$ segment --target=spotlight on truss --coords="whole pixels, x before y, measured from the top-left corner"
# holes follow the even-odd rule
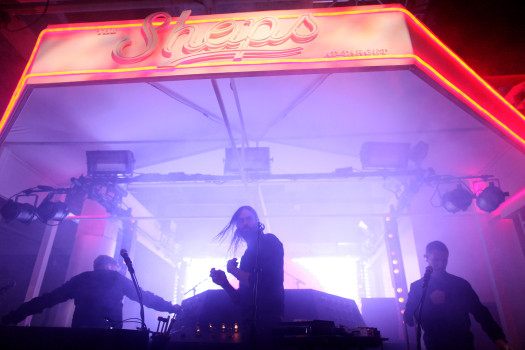
[[[235,174],[239,174],[241,167],[245,172],[249,173],[270,174],[270,152],[269,147],[250,147],[242,149],[225,148],[225,157],[224,174],[234,175]],[[243,158],[242,160],[237,158],[239,157]]]
[[[37,207],[36,212],[37,215],[42,222],[46,223],[49,221],[55,221],[60,222],[66,218],[69,213],[69,211],[66,204],[62,202],[53,202],[47,198]]]
[[[363,169],[397,169],[395,170],[406,169],[409,167],[409,161],[411,161],[419,167],[428,154],[429,148],[428,144],[424,142],[419,142],[413,146],[409,143],[387,142],[372,142],[371,141],[362,143],[360,151],[360,158]]]
[[[0,211],[2,216],[6,222],[11,222],[9,221],[16,220],[25,223],[29,223],[37,218],[36,213],[35,207],[28,203],[18,203],[16,198],[14,202],[11,198],[2,208]]]
[[[508,192],[504,192],[491,181],[488,187],[481,191],[481,193],[477,196],[476,200],[476,204],[479,209],[487,212],[491,212],[498,208],[504,201],[506,196],[510,196]]]
[[[461,211],[466,211],[471,204],[475,196],[471,191],[460,184],[458,184],[456,188],[444,194],[441,199],[441,203],[443,208],[449,212],[454,213]]]
[[[87,165],[87,172],[88,176],[99,177],[111,176],[128,177],[133,175],[135,160],[132,152],[128,150],[113,150],[109,151],[86,151]]]

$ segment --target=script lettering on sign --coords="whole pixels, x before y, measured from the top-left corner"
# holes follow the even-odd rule
[[[112,56],[115,61],[125,64],[131,64],[140,62],[151,56],[158,46],[162,44],[162,55],[165,61],[161,66],[174,66],[212,60],[224,60],[241,61],[246,59],[283,57],[300,54],[303,49],[300,45],[290,47],[290,43],[301,44],[309,42],[315,39],[320,31],[313,14],[304,14],[298,17],[293,24],[283,28],[282,23],[277,18],[270,16],[257,19],[235,20],[228,20],[222,21],[212,26],[203,33],[199,32],[199,27],[194,25],[185,25],[191,11],[184,11],[167,37],[164,43],[160,43],[158,32],[170,24],[171,16],[164,12],[157,12],[147,17],[142,24],[143,44],[134,43],[128,38],[121,40],[113,50]],[[132,56],[126,56],[125,50],[132,45],[143,45],[144,49],[139,53]],[[161,19],[160,25],[153,24]]]
[[[124,52],[125,48],[133,44],[130,38],[122,39],[113,50],[112,55],[115,61],[126,64],[137,63],[147,58],[152,55],[158,43],[158,36],[157,31],[163,28],[169,24],[171,20],[171,16],[169,14],[162,12],[158,12],[150,15],[144,20],[142,27],[142,33],[145,39],[145,50],[134,56],[126,56]],[[163,18],[163,22],[155,28],[154,21],[159,18]]]

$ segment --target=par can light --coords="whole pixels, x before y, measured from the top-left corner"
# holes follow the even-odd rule
[[[500,188],[495,186],[494,182],[490,182],[489,186],[484,189],[476,198],[476,204],[479,209],[487,212],[491,212],[498,208],[504,201],[506,196],[510,196],[508,192],[503,192]]]
[[[453,190],[446,193],[442,196],[442,207],[449,212],[454,213],[461,211],[466,211],[471,204],[475,196],[472,192],[460,184],[458,184],[456,189]]]

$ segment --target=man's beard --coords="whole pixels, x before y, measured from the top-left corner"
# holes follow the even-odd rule
[[[238,232],[240,236],[244,241],[248,242],[253,240],[256,238],[258,230],[256,225],[252,227],[247,227],[242,229]]]

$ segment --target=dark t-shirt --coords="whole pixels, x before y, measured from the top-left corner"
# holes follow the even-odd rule
[[[284,289],[283,285],[284,275],[283,267],[284,261],[284,252],[283,245],[275,235],[271,234],[264,234],[260,236],[260,245],[258,261],[259,269],[259,274],[257,298],[257,320],[262,321],[266,320],[273,321],[278,320],[282,317],[284,309]],[[251,319],[253,310],[253,291],[255,284],[256,273],[255,268],[257,252],[257,246],[255,245],[246,250],[241,259],[239,269],[250,273],[250,286],[240,284],[239,288],[239,292],[242,316],[247,320]]]
[[[494,320],[488,309],[481,303],[478,296],[467,281],[459,277],[446,273],[442,276],[432,276],[429,281],[428,288],[421,314],[421,325],[424,332],[423,338],[427,349],[473,349],[473,336],[470,330],[471,323],[469,314],[472,314],[492,340],[505,339],[503,332],[499,326]],[[421,299],[423,278],[411,284],[405,312],[405,318],[408,325],[414,325],[413,319],[414,315],[420,315],[416,309]],[[431,300],[431,294],[437,290],[443,291],[445,295],[445,300],[443,304],[434,304]]]
[[[29,315],[40,313],[45,309],[70,299],[74,299],[75,307],[72,323],[72,327],[79,328],[83,327],[104,328],[111,326],[122,329],[122,317],[123,297],[126,296],[134,301],[138,301],[137,293],[132,282],[116,271],[104,270],[96,270],[79,274],[61,286],[50,292],[26,302],[19,307],[2,318],[3,322],[7,324],[20,322]],[[144,305],[159,311],[174,312],[172,304],[150,292],[142,291]]]

